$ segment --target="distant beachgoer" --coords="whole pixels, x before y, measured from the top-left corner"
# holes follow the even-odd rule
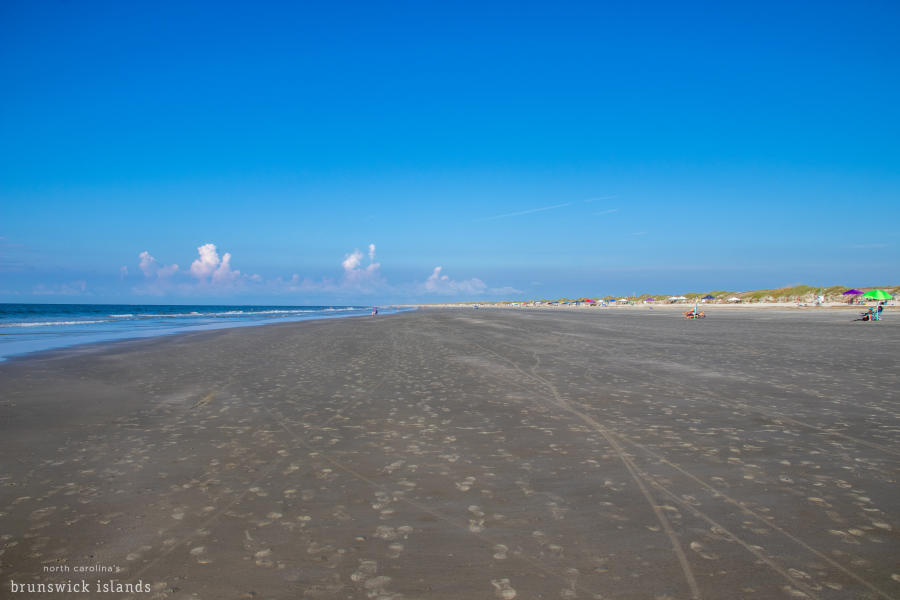
[[[374,317],[375,316],[378,314],[378,310],[377,307],[373,307],[371,315]]]

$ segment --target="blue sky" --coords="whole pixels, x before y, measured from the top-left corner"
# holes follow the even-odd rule
[[[513,3],[152,3],[5,2],[0,9],[0,242],[0,302],[104,302],[371,303],[753,289],[794,284],[888,285],[900,282],[900,46],[895,30],[900,12],[896,3]]]

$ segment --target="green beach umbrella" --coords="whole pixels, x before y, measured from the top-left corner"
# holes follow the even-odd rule
[[[891,300],[892,296],[883,290],[872,290],[867,292],[862,296],[865,298],[875,300]]]

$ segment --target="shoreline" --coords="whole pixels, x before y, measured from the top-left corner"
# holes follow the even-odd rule
[[[234,330],[266,328],[336,320],[367,320],[373,318],[368,315],[336,315],[280,322],[252,323],[196,330],[165,332],[147,336],[119,338],[85,342],[43,349],[0,357],[0,370],[5,365],[11,365],[30,360],[55,360],[76,356],[96,354],[120,348],[130,351],[129,345],[156,344],[192,337],[211,337]],[[520,313],[561,311],[565,313],[585,314],[614,313],[618,312],[631,313],[639,311],[683,312],[692,309],[694,305],[656,305],[640,304],[636,305],[594,306],[505,306],[462,303],[464,304],[428,304],[392,305],[398,312],[378,314],[377,320],[421,310],[472,309],[475,305],[484,310],[514,311]],[[713,316],[722,308],[728,312],[760,310],[767,311],[778,309],[786,311],[815,312],[832,312],[836,309],[850,309],[861,310],[866,306],[802,306],[768,303],[764,305],[754,304],[732,304],[700,305],[700,309]],[[898,306],[885,306],[885,312],[898,312]]]
[[[258,322],[224,322],[196,327],[185,326],[179,329],[162,329],[142,332],[136,329],[130,332],[126,331],[109,334],[100,332],[84,334],[84,340],[65,343],[65,338],[60,338],[60,343],[46,347],[0,355],[0,365],[38,355],[69,350],[74,352],[85,351],[110,345],[156,340],[176,336],[209,333],[226,330],[310,322],[314,321],[350,318],[369,317],[365,314],[346,315],[345,314],[325,314],[280,320],[273,320]],[[414,309],[415,308],[395,308],[391,306],[391,312],[380,312],[378,317],[384,317]],[[23,334],[32,333],[26,330]]]

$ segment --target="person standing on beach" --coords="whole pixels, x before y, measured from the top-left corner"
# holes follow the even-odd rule
[[[373,317],[377,315],[378,313],[378,311],[377,306],[373,306],[372,312],[371,314]]]

